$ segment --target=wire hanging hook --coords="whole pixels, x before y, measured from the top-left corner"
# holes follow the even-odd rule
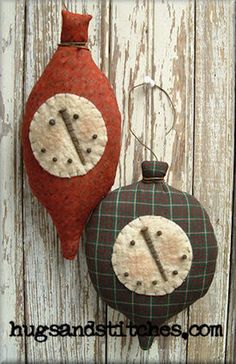
[[[68,12],[68,9],[65,3],[65,1],[62,1],[62,5],[65,11],[66,9]]]
[[[167,136],[172,129],[175,124],[176,118],[176,111],[173,103],[168,93],[161,87],[157,85],[155,81],[148,76],[145,76],[144,81],[144,82],[138,84],[133,86],[129,89],[128,96],[128,114],[129,130],[131,133],[142,146],[149,150],[156,159],[158,161],[157,155],[154,152],[154,151],[139,139],[132,129],[131,125],[130,116],[130,104],[131,92],[135,89],[144,85],[148,86],[152,88],[156,88],[163,92],[166,96],[171,106],[173,113],[173,122],[171,127],[166,133]]]

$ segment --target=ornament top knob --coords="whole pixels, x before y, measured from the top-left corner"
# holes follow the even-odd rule
[[[168,165],[166,162],[154,161],[144,161],[142,164],[142,174],[144,179],[150,179],[150,181],[153,179],[157,178],[161,179],[164,178],[168,169]]]
[[[87,42],[88,40],[88,29],[89,23],[92,18],[92,16],[88,14],[78,14],[70,12],[66,10],[62,10],[62,23],[61,42]]]

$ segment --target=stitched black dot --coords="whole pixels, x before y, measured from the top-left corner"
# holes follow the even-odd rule
[[[50,119],[49,122],[50,125],[53,126],[57,123],[56,122],[54,119]]]
[[[91,153],[91,148],[87,148],[87,153]]]
[[[125,277],[128,277],[129,275],[128,271],[127,273],[126,271],[124,274]]]
[[[93,137],[93,139],[97,139],[97,134],[94,134]]]
[[[143,285],[142,284],[142,282],[141,281],[137,281],[137,286]]]
[[[54,156],[52,160],[54,161],[52,162],[57,162],[57,158],[55,157]]]
[[[185,254],[183,255],[182,256],[183,261],[184,260],[187,259],[187,255]]]
[[[135,241],[133,240],[131,240],[130,243],[131,246],[134,246],[135,245]]]
[[[70,158],[66,161],[70,164],[72,163],[72,159]]]
[[[152,283],[153,285],[157,285],[157,281],[155,279]]]
[[[161,231],[157,231],[157,236],[161,236],[162,234],[162,232]]]
[[[43,147],[41,150],[42,153],[45,153],[46,151],[45,147],[44,149]]]
[[[78,114],[74,114],[73,117],[76,121],[79,117],[79,115]]]
[[[178,273],[177,269],[176,271],[175,269],[173,272],[174,275],[177,275]]]

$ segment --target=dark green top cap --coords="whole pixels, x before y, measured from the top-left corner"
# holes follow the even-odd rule
[[[168,165],[166,162],[154,161],[144,161],[142,164],[142,174],[144,178],[163,177],[165,176],[168,169]]]

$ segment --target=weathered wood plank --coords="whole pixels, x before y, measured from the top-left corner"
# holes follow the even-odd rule
[[[111,46],[110,63],[110,80],[115,90],[120,110],[123,118],[122,133],[122,144],[120,160],[118,171],[114,188],[120,185],[126,185],[137,179],[140,174],[140,166],[139,164],[142,160],[143,152],[143,148],[134,138],[129,131],[129,122],[132,123],[132,128],[139,131],[137,133],[140,138],[145,134],[146,106],[146,98],[143,94],[143,90],[139,89],[132,94],[132,98],[133,102],[130,106],[130,110],[128,110],[128,91],[134,84],[142,82],[147,70],[147,39],[148,41],[147,31],[149,20],[149,2],[144,0],[121,2],[117,0],[111,2],[111,17],[110,30],[111,38],[110,42]]]
[[[188,348],[188,361],[206,363],[212,362],[223,363],[225,358],[227,327],[228,293],[229,283],[229,265],[231,233],[233,162],[234,155],[233,144],[233,29],[233,17],[234,1],[198,1],[196,5],[196,51],[195,106],[195,135],[194,168],[194,194],[207,209],[214,227],[218,243],[219,251],[216,274],[212,285],[207,295],[193,306],[190,310],[189,322],[200,324],[222,324],[224,336],[216,338],[212,337],[189,337]]]
[[[226,363],[236,363],[236,264],[235,266],[236,258],[236,192],[236,170],[234,167],[234,184],[233,188],[234,192],[234,203],[233,205],[234,209],[233,214],[233,227],[232,225],[233,232],[231,248],[230,274],[229,293],[229,298],[228,305],[229,305],[226,337],[227,343],[225,354],[225,359]],[[233,75],[234,68],[233,63],[235,64],[235,54],[233,51],[233,47],[235,40],[235,32],[233,35],[233,25],[235,29],[235,8],[232,3],[229,9],[229,13],[228,22],[231,22],[231,27],[229,24],[229,29],[231,40],[229,45],[228,54],[227,58]],[[235,81],[234,77],[232,77],[228,86],[230,90],[228,95],[230,104],[230,99],[232,96],[232,103],[230,106],[230,110],[232,126],[234,125],[234,136],[235,134],[235,120],[232,115],[233,109],[233,102],[235,106]],[[235,156],[234,158],[234,165],[236,163]],[[235,139],[234,141],[234,148],[235,146]],[[229,72],[230,75],[230,69]],[[232,151],[233,154],[233,148]]]
[[[174,116],[170,105],[165,95],[156,90],[152,102],[151,118],[153,115],[152,133],[151,138],[153,147],[160,159],[169,162],[169,169],[168,182],[176,188],[192,194],[193,166],[193,141],[194,137],[193,128],[194,100],[194,27],[195,23],[194,10],[194,1],[154,1],[154,5],[153,62],[153,72],[156,82],[168,92],[174,104],[176,112],[176,118],[174,121]],[[187,342],[181,337],[171,337],[160,337],[154,342],[152,352],[149,356],[150,360],[158,357],[159,363],[175,363],[179,362],[184,363],[186,359]],[[170,325],[176,324],[181,325],[183,331],[187,330],[188,326],[188,309],[176,316],[167,323]]]
[[[103,306],[97,298],[90,281],[87,270],[83,248],[79,252],[78,261],[65,261],[61,256],[56,234],[49,217],[43,208],[30,193],[26,179],[25,178],[24,193],[24,232],[25,254],[26,296],[27,324],[50,324],[55,323],[60,324],[67,323],[73,325],[85,325],[88,320],[103,321]],[[33,1],[29,0],[27,4],[27,22],[25,86],[27,96],[49,60],[59,41],[60,31],[62,1]],[[46,342],[38,344],[32,339],[27,339],[27,354],[29,362],[77,362],[103,362],[105,357],[105,338],[91,337],[76,338],[64,337],[50,337]],[[67,1],[68,10],[80,12],[93,12],[94,19],[90,26],[90,39],[96,63],[106,64],[106,59],[101,58],[107,52],[103,51],[101,56],[99,39],[106,39],[105,34],[100,30],[105,28],[104,22],[107,22],[108,13],[104,13],[104,7],[100,2],[90,3],[83,1]],[[104,43],[104,47],[108,48],[108,44]]]
[[[229,293],[229,299],[228,303],[229,307],[227,325],[227,329],[226,336],[227,344],[225,353],[225,357],[226,363],[236,363],[236,264],[235,266],[236,258],[236,196],[235,191],[234,193],[234,211],[233,224],[232,229],[233,227],[233,234],[231,248],[232,249],[231,254],[230,276]],[[235,174],[234,181],[234,191],[236,188],[235,184],[236,178]]]
[[[143,160],[150,157],[150,152],[145,150],[128,132],[128,115],[129,111],[132,127],[138,136],[154,149],[160,160],[167,160],[170,164],[170,176],[169,180],[174,186],[190,191],[192,186],[193,124],[193,88],[194,62],[193,55],[194,33],[194,2],[161,1],[163,2],[139,1],[122,2],[118,1],[112,1],[111,32],[111,62],[110,79],[115,89],[123,118],[123,132],[121,156],[115,187],[128,184],[140,178],[141,171],[140,164]],[[181,338],[177,344],[175,339],[158,339],[147,353],[138,348],[138,338],[108,338],[108,360],[115,363],[119,360],[129,363],[136,362],[184,362],[186,357],[186,344]],[[172,125],[173,117],[168,100],[156,90],[152,92],[141,88],[136,90],[132,95],[133,103],[128,111],[128,90],[133,85],[142,82],[146,74],[154,77],[158,84],[165,88],[170,94],[176,106],[177,114],[177,120],[172,130],[167,134]],[[127,322],[124,316],[108,308],[108,319],[115,323],[121,320]],[[187,326],[187,314],[181,314],[174,320],[183,326]]]
[[[131,122],[133,130],[137,131],[137,135],[142,138],[145,133],[146,117],[146,98],[142,88],[135,91],[132,95],[133,102],[128,110],[128,90],[135,84],[142,82],[147,72],[147,41],[148,39],[147,30],[149,22],[149,2],[145,0],[129,1],[125,2],[117,0],[111,1],[110,46],[110,79],[115,91],[122,116],[122,145],[119,165],[114,188],[120,186],[129,184],[140,176],[140,162],[142,161],[144,150],[129,132],[129,122]],[[137,337],[133,339],[129,336],[121,338],[108,336],[108,348],[107,357],[109,363],[125,362],[129,363],[142,361],[142,353],[139,346]],[[109,320],[114,324],[120,321],[128,322],[125,316],[108,307],[107,310],[107,320]],[[127,119],[130,114],[130,120]]]
[[[14,362],[23,363],[25,358],[24,338],[20,337],[9,337],[10,333],[10,328],[9,321],[13,321],[17,324],[24,324],[24,303],[23,280],[24,275],[23,258],[22,223],[22,170],[21,151],[19,134],[23,103],[23,77],[24,45],[24,1],[10,1],[5,0],[0,2],[0,25],[1,43],[0,56],[1,60],[0,65],[0,151],[0,199],[1,203],[0,214],[1,225],[0,232],[1,249],[0,256],[0,362]]]

